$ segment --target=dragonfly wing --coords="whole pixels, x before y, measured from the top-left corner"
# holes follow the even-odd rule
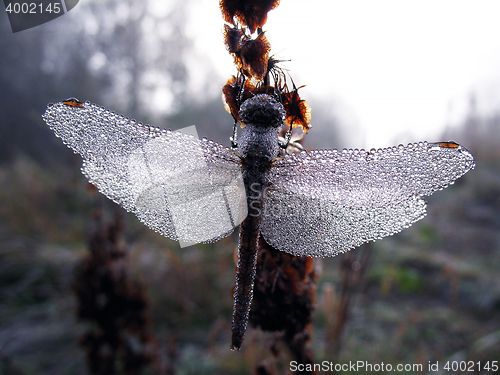
[[[359,150],[319,150],[304,152],[276,160],[270,174],[270,186],[264,198],[262,233],[266,241],[278,249],[297,255],[332,256],[351,249],[363,243],[396,233],[425,216],[425,202],[420,198],[446,187],[474,167],[473,157],[465,148],[454,143],[421,143],[369,151]]]
[[[181,242],[181,247],[200,242],[213,242],[229,234],[246,217],[246,198],[239,157],[228,149],[216,143],[179,132],[173,132],[145,126],[94,104],[86,103],[78,107],[57,103],[48,107],[43,118],[59,138],[83,158],[83,174],[104,194],[131,212],[135,213],[139,219],[151,228],[168,237]]]
[[[349,207],[336,204],[328,201],[297,195],[291,195],[279,190],[270,190],[266,196],[262,229],[262,234],[268,243],[278,249],[300,256],[305,255],[318,257],[333,256],[351,249],[371,240],[378,239],[391,235],[407,227],[425,215],[425,202],[421,199],[413,197],[409,200],[397,202],[392,206],[367,209],[360,207]]]

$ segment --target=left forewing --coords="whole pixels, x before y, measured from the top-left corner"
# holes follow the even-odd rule
[[[192,135],[145,126],[94,104],[86,103],[76,106],[68,106],[61,102],[48,106],[43,118],[59,138],[83,158],[83,172],[100,191],[129,211],[133,212],[148,226],[164,235],[187,244],[213,241],[231,232],[234,226],[239,224],[246,214],[246,200],[238,156],[223,146],[205,139],[200,140]]]

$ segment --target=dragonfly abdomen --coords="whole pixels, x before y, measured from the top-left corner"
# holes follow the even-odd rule
[[[262,218],[263,196],[264,192],[267,187],[267,174],[271,166],[270,158],[259,156],[253,153],[251,153],[243,159],[244,171],[243,175],[247,197],[248,215],[244,221],[240,224],[240,230],[238,248],[238,256],[234,294],[233,322],[232,323],[232,340],[231,349],[238,350],[242,344],[247,326],[248,318],[253,298],[253,293],[254,281],[256,273],[256,267],[258,247],[258,243]]]
[[[241,223],[240,228],[235,287],[233,296],[234,300],[232,330],[232,338],[231,349],[235,350],[239,350],[243,341],[248,322],[248,318],[253,298],[253,290],[256,271],[256,267],[258,247],[258,240],[260,233],[261,215],[250,215]],[[262,200],[252,200],[253,208],[259,209],[262,205]]]

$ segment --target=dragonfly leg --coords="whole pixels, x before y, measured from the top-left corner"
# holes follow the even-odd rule
[[[289,129],[286,133],[284,139],[285,137],[285,143],[280,143],[280,148],[286,150],[288,147],[289,146],[292,135],[293,130],[292,125],[291,123]]]
[[[238,122],[236,118],[234,118],[234,123],[233,127],[232,136],[230,137],[231,145],[231,149],[234,150],[232,151],[237,150],[238,146],[237,141],[236,143],[237,135],[237,124]]]

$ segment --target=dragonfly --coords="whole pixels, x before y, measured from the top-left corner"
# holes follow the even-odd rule
[[[186,246],[199,242],[210,243],[227,236],[239,225],[238,257],[235,281],[231,349],[239,350],[243,342],[253,295],[259,236],[276,249],[298,256],[329,257],[345,252],[362,244],[400,232],[425,216],[426,204],[423,198],[452,184],[475,166],[472,154],[464,147],[452,141],[431,143],[421,142],[381,149],[311,150],[288,154],[281,151],[278,133],[285,120],[286,112],[279,100],[269,94],[257,94],[243,102],[239,110],[239,118],[244,125],[234,150],[204,138],[198,139],[190,129],[184,132],[166,130],[148,126],[89,102],[83,103],[74,98],[48,105],[43,119],[61,140],[83,158],[82,172],[102,193],[134,214],[150,228]]]

